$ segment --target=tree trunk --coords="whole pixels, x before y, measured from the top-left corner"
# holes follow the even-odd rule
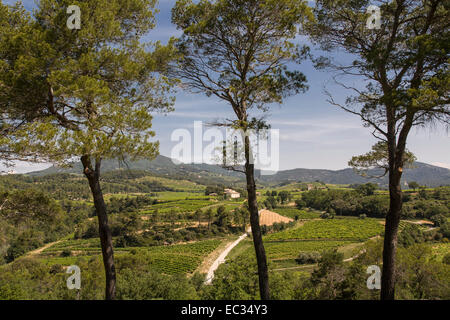
[[[84,173],[88,180],[90,188],[92,193],[99,224],[99,233],[101,245],[104,268],[105,268],[106,281],[105,298],[107,300],[114,300],[116,293],[116,274],[114,262],[112,239],[111,231],[108,225],[108,221],[106,207],[101,189],[99,180],[100,176],[101,159],[95,159],[95,169],[92,168],[91,160],[89,155],[85,155],[80,158],[84,169]]]
[[[245,146],[245,153],[246,161],[245,168],[248,196],[248,203],[250,214],[250,222],[252,231],[254,247],[256,254],[258,270],[260,295],[262,300],[270,300],[268,268],[265,250],[263,243],[261,230],[259,222],[259,217],[256,193],[256,188],[254,176],[254,164],[250,160],[250,140],[248,136],[244,136]]]
[[[397,141],[396,130],[395,109],[391,107],[387,108],[388,130],[387,140],[388,146],[389,178],[389,188],[390,204],[389,211],[386,217],[383,254],[383,263],[380,298],[382,300],[395,300],[396,267],[395,263],[397,247],[397,236],[402,210],[403,198],[402,200],[401,180],[404,163],[404,155],[406,148],[406,143],[407,137],[413,125],[414,112],[408,111]]]
[[[384,240],[383,259],[383,266],[381,284],[381,300],[395,300],[395,261],[397,245],[397,237],[402,208],[402,193],[400,184],[401,172],[393,172],[393,174],[389,174],[389,181],[390,207],[386,220]]]

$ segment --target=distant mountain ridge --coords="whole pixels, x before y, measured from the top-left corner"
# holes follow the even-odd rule
[[[281,171],[272,176],[264,176],[263,180],[272,182],[279,181],[301,181],[306,182],[319,180],[326,183],[335,184],[348,184],[374,182],[384,186],[388,186],[388,177],[376,178],[363,177],[350,168],[339,170],[305,169],[294,169]],[[445,168],[435,166],[419,162],[415,162],[413,168],[405,169],[402,178],[402,184],[415,181],[422,185],[433,187],[437,187],[443,185],[450,185],[450,170]],[[382,174],[382,171],[374,169],[368,171],[368,176],[378,176]]]
[[[104,160],[102,164],[102,171],[105,172],[123,169],[142,170],[148,171],[158,175],[180,178],[191,180],[206,179],[207,183],[224,183],[228,181],[236,182],[245,180],[243,174],[226,170],[218,166],[206,164],[175,164],[170,158],[160,155],[151,161],[143,160],[122,164],[115,160]],[[313,169],[309,169],[297,168],[299,169],[283,170],[271,175],[261,175],[257,169],[256,174],[260,183],[307,182],[320,181],[332,184],[348,184],[374,182],[387,187],[388,178],[384,177],[379,179],[370,179],[359,175],[350,168],[339,170]],[[404,184],[411,181],[415,181],[422,185],[433,187],[444,185],[450,185],[450,170],[445,168],[435,166],[420,162],[416,162],[413,168],[405,169],[403,176],[402,183]],[[44,170],[28,173],[29,175],[40,176],[59,173],[71,173],[82,174],[82,168],[81,163],[76,163],[70,168],[62,168],[54,166]],[[380,170],[370,170],[368,175],[375,176],[380,174]]]

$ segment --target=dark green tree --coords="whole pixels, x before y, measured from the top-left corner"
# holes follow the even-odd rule
[[[195,93],[202,93],[208,96],[212,95],[228,103],[236,115],[236,119],[216,124],[233,128],[240,131],[243,137],[242,159],[245,164],[243,169],[227,168],[245,173],[246,177],[250,218],[258,267],[260,291],[262,299],[270,299],[267,262],[259,222],[252,148],[248,134],[250,130],[259,130],[269,128],[262,118],[251,117],[251,110],[256,109],[267,111],[270,103],[281,103],[285,97],[301,92],[305,90],[305,77],[301,72],[288,70],[287,63],[300,61],[307,55],[307,50],[299,48],[290,41],[295,38],[298,25],[310,15],[305,1],[283,0],[220,0],[216,1],[202,0],[196,3],[190,0],[178,0],[172,11],[172,21],[184,32],[177,44],[181,57],[173,75],[184,81],[184,87]]]
[[[415,181],[412,181],[408,183],[409,188],[414,190],[414,191],[419,188],[420,185]]]
[[[154,132],[150,130],[152,123],[151,111],[171,109],[172,100],[165,98],[170,89],[170,82],[159,73],[171,55],[171,50],[158,44],[140,43],[141,37],[154,27],[154,12],[155,0],[89,0],[78,3],[83,16],[80,30],[72,30],[67,27],[67,7],[73,3],[67,0],[41,0],[32,17],[20,6],[15,9],[5,9],[19,11],[20,20],[10,20],[18,25],[17,32],[7,34],[0,32],[3,36],[0,64],[2,71],[0,75],[1,92],[0,107],[11,104],[19,107],[31,105],[36,116],[33,122],[26,124],[9,136],[9,147],[15,154],[33,154],[39,159],[65,165],[78,156],[83,166],[83,172],[89,183],[99,223],[99,232],[106,277],[106,299],[115,299],[116,277],[111,233],[100,183],[101,163],[104,158],[154,158],[158,151],[158,143],[152,140]],[[10,112],[7,119],[10,126],[22,119],[25,115]]]
[[[390,208],[386,218],[383,259],[381,299],[395,299],[395,262],[398,229],[402,208],[402,192],[400,183],[405,164],[405,155],[408,135],[414,126],[423,125],[436,121],[450,122],[449,97],[450,74],[448,57],[449,53],[450,35],[448,27],[449,8],[446,0],[415,0],[377,1],[381,14],[379,28],[367,28],[369,2],[365,0],[356,1],[352,0],[317,0],[314,9],[316,20],[308,29],[311,39],[320,45],[323,50],[331,51],[337,48],[345,50],[354,57],[351,63],[341,64],[330,58],[317,59],[317,66],[328,67],[344,77],[353,76],[366,81],[366,86],[355,87],[336,77],[336,82],[355,94],[347,98],[345,103],[339,103],[329,94],[330,102],[348,112],[360,117],[365,125],[373,130],[373,135],[385,143],[387,156],[386,166],[389,177]]]

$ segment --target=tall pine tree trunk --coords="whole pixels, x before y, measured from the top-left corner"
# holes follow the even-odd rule
[[[99,233],[101,245],[104,268],[105,268],[106,281],[105,298],[107,300],[114,300],[116,295],[116,274],[114,262],[112,239],[111,231],[108,224],[107,211],[100,185],[100,175],[101,159],[99,158],[95,160],[95,169],[93,169],[90,156],[88,155],[81,156],[81,160],[84,169],[84,173],[88,180],[93,197],[95,207],[99,225]]]
[[[397,247],[397,237],[402,208],[402,193],[400,184],[401,172],[394,172],[389,174],[389,185],[390,205],[388,214],[386,217],[385,233],[384,237],[383,264],[381,284],[381,300],[395,300],[395,262]]]
[[[256,187],[254,175],[254,165],[250,160],[251,156],[250,151],[250,139],[246,134],[244,138],[245,148],[245,156],[246,160],[245,169],[247,186],[248,196],[248,205],[250,213],[250,221],[252,232],[254,246],[256,254],[258,270],[260,295],[262,300],[270,300],[268,268],[265,250],[263,243],[261,230],[259,222],[259,217],[256,193]]]
[[[390,202],[389,211],[386,217],[385,233],[384,238],[383,263],[380,298],[382,300],[395,300],[396,266],[395,262],[396,258],[398,229],[401,217],[403,200],[402,198],[401,181],[404,163],[404,155],[406,148],[406,140],[413,123],[414,113],[408,111],[402,128],[399,135],[397,144],[395,112],[395,108],[387,108],[388,129],[387,144],[388,142],[389,180],[389,190]]]

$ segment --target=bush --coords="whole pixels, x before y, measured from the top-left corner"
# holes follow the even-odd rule
[[[414,244],[418,243],[422,243],[426,240],[423,232],[420,228],[419,226],[413,224],[409,224],[405,226],[405,228],[399,233],[398,238],[398,244],[404,247],[409,247]]]
[[[300,252],[299,256],[294,260],[299,264],[310,264],[317,263],[321,257],[321,254],[318,252]]]
[[[443,257],[442,262],[445,264],[450,265],[450,253],[447,254]]]
[[[336,216],[332,213],[326,212],[322,214],[321,214],[320,218],[325,219],[334,219],[335,217]]]
[[[436,214],[438,215],[433,215],[430,219],[434,224],[434,226],[439,227],[441,226],[447,222],[447,217],[445,215],[441,214]]]
[[[52,274],[63,273],[64,271],[64,270],[63,266],[59,264],[55,264],[50,267],[50,269],[49,273]]]
[[[443,236],[444,237],[446,238],[450,238],[450,223],[448,222],[445,223],[440,226],[440,230],[439,231]]]
[[[298,209],[302,209],[306,207],[306,202],[300,199],[296,200],[295,201],[296,206]]]
[[[61,253],[60,256],[63,257],[68,257],[72,255],[72,251],[68,249],[64,249]]]

